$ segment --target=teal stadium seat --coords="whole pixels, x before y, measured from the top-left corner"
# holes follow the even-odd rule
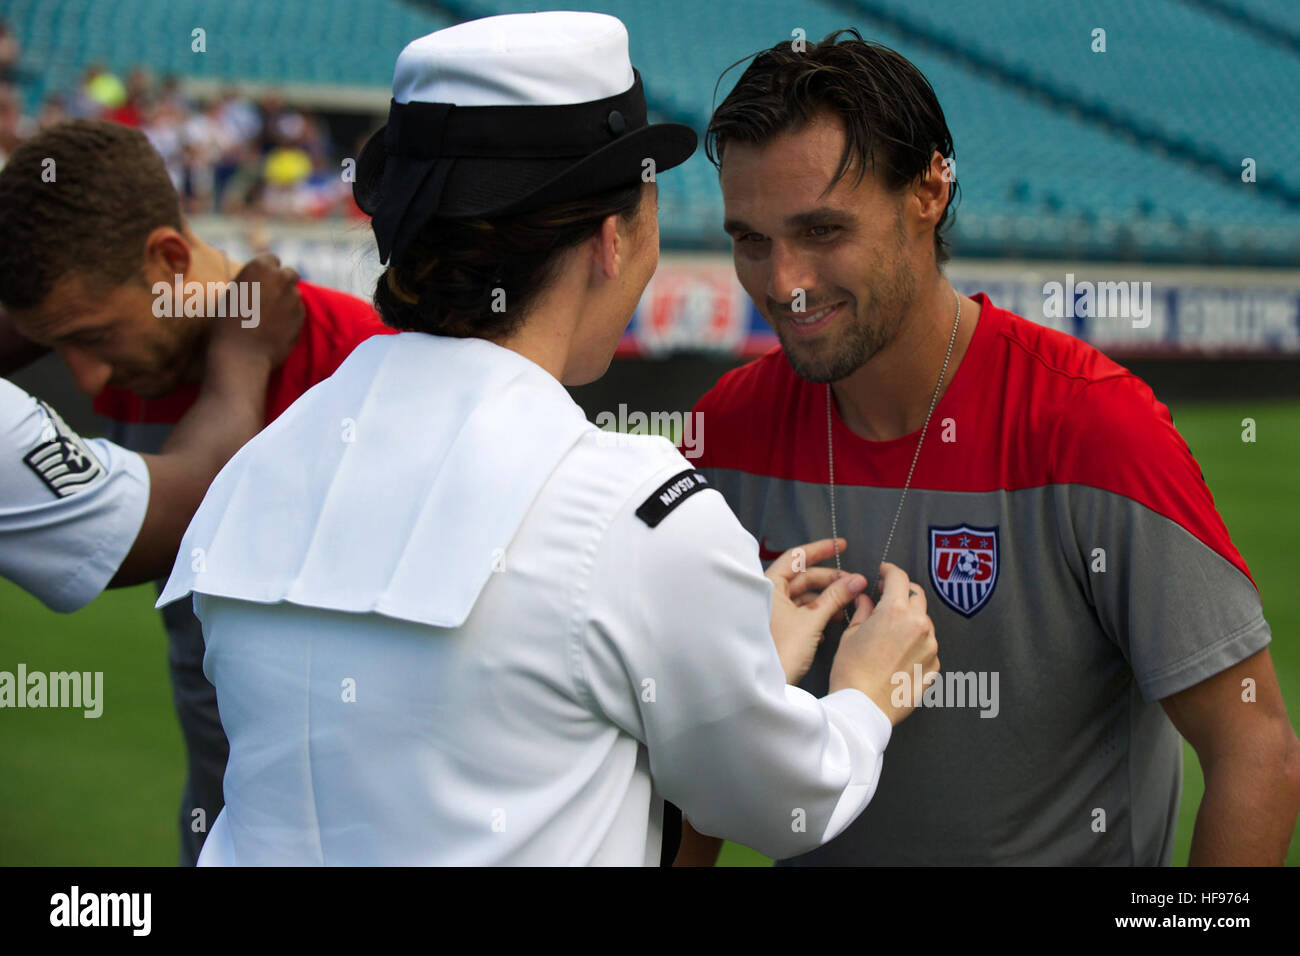
[[[1085,5],[996,0],[968,4],[939,0],[759,0],[729,3],[694,0],[597,0],[581,6],[618,15],[629,27],[633,61],[644,69],[652,115],[704,128],[714,105],[714,87],[723,68],[802,29],[811,43],[835,28],[849,26],[908,55],[932,81],[953,131],[961,196],[952,236],[961,254],[1148,259],[1300,265],[1300,128],[1293,122],[1300,79],[1300,5],[1291,0],[1093,0]],[[574,8],[572,0],[404,2],[400,0],[226,0],[218,4],[193,0],[8,0],[0,9],[24,45],[24,66],[40,78],[26,93],[32,106],[47,90],[68,88],[93,59],[122,72],[144,62],[156,73],[281,83],[327,83],[387,88],[396,54],[409,39],[461,20],[505,12]],[[665,246],[726,247],[716,173],[701,152],[660,182],[661,230]],[[206,28],[208,53],[190,53],[190,30]],[[1256,159],[1258,183],[1242,183],[1239,172],[1243,157]],[[1106,53],[1091,52],[1092,29],[1106,29]],[[740,75],[733,70],[717,91],[722,97]]]

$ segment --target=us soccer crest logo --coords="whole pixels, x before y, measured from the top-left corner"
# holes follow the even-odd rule
[[[930,576],[935,591],[945,603],[967,618],[971,617],[987,602],[995,587],[998,575],[998,528],[974,528],[965,524],[949,528],[929,527]]]

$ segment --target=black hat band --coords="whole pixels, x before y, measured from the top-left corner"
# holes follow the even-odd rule
[[[634,84],[627,90],[614,96],[585,103],[548,106],[496,106],[464,107],[441,103],[391,103],[384,139],[387,152],[419,159],[465,158],[545,159],[583,157],[606,146],[624,134],[647,125],[647,110],[640,75],[634,71]]]

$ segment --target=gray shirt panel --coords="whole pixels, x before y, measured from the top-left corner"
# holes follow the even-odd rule
[[[1124,496],[1081,485],[969,493],[911,489],[888,557],[924,588],[939,640],[944,686],[936,707],[924,704],[894,730],[878,792],[857,821],[839,838],[789,864],[1021,864],[1166,865],[1170,862],[1181,784],[1181,739],[1157,700],[1214,674],[1266,645],[1269,637],[1255,589],[1240,571],[1177,524]],[[770,553],[830,535],[828,488],[716,468],[704,470],[747,528]],[[931,531],[959,527],[996,530],[996,579],[984,601],[969,615],[939,594],[932,562]],[[837,485],[838,533],[850,542],[843,566],[873,579],[901,490]],[[801,686],[823,696],[843,623],[837,618]],[[1095,547],[1106,548],[1106,571],[1093,571]]]

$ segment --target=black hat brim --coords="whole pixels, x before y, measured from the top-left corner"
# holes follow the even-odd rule
[[[373,216],[382,203],[403,211],[394,246],[399,249],[405,245],[404,239],[432,218],[487,218],[517,214],[550,205],[579,199],[650,179],[649,170],[656,176],[688,160],[699,142],[693,129],[680,123],[659,123],[635,129],[580,159],[489,158],[471,157],[427,159],[388,153],[383,127],[368,139],[358,158],[352,193],[362,211]],[[445,175],[445,182],[437,189],[430,179]],[[380,249],[381,261],[386,260],[391,250]]]

